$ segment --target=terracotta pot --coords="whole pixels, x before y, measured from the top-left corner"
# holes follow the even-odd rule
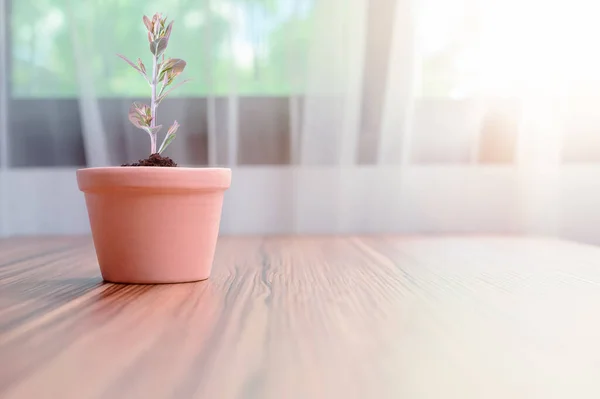
[[[206,279],[210,276],[219,229],[224,191],[230,186],[231,170],[222,168],[145,167],[106,167],[81,169],[76,172],[79,189],[84,192],[96,252],[103,279],[118,283],[174,283],[196,281]]]

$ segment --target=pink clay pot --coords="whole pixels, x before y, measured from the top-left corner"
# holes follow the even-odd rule
[[[77,170],[78,188],[84,192],[96,253],[103,278],[107,281],[119,283],[139,283],[144,284],[189,282],[207,279],[210,275],[219,229],[224,192],[231,184],[231,170],[222,168],[145,167],[103,167]]]

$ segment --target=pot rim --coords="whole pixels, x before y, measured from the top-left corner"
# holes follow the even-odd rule
[[[186,191],[216,191],[229,189],[231,181],[231,169],[215,167],[160,167],[148,166],[132,167],[110,166],[108,167],[94,167],[77,169],[76,174],[79,189],[84,192],[96,192],[130,190],[139,190],[161,192]]]

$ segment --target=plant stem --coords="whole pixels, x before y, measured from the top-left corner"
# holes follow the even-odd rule
[[[157,111],[157,89],[158,81],[157,83],[158,67],[158,57],[153,55],[153,65],[152,74],[151,91],[152,89],[151,98],[151,114],[152,118],[151,123],[151,128],[154,128],[156,125]],[[157,143],[157,131],[152,130],[151,135],[151,154],[156,153],[157,149],[156,147]]]

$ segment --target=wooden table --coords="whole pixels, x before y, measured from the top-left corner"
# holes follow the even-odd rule
[[[156,286],[115,285],[102,282],[89,238],[17,238],[0,241],[0,398],[337,398],[579,398],[600,398],[600,248],[555,240],[496,237],[344,237],[292,237],[286,238],[221,238],[212,277],[205,282]]]

